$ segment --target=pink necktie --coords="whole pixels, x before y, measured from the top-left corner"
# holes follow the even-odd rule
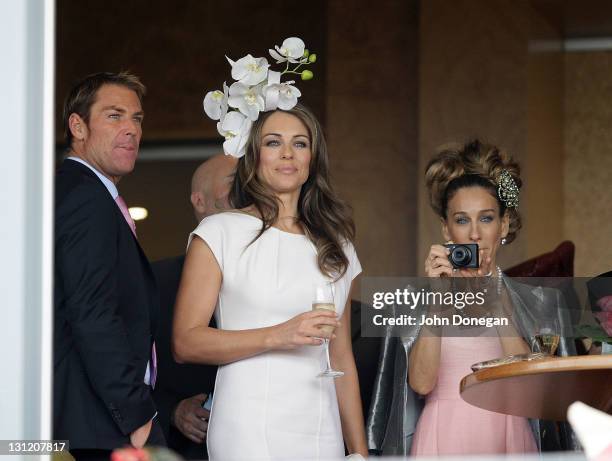
[[[121,196],[117,196],[115,200],[123,215],[134,235],[136,238],[136,227],[135,223],[130,214],[126,203]],[[155,342],[153,342],[152,347],[150,365],[151,365],[150,376],[150,383],[152,388],[154,388],[156,380],[157,372],[157,362]]]
[[[152,388],[156,388],[155,387],[157,372],[157,363],[156,350],[155,343],[154,341],[152,345],[151,360],[151,368],[150,383]]]
[[[122,197],[121,196],[117,196],[115,200],[123,215],[130,228],[135,236],[136,236],[136,226],[134,221],[130,215],[126,203]]]

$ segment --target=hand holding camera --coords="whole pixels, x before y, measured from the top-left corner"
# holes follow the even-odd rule
[[[479,268],[479,249],[478,244],[460,244],[451,243],[444,245],[449,251],[448,258],[454,269],[468,269]]]
[[[428,277],[481,277],[489,274],[491,270],[491,260],[490,256],[483,256],[483,250],[479,248],[478,244],[473,243],[463,244],[457,244],[449,242],[444,245],[435,244],[431,246],[429,254],[425,262],[425,271]]]

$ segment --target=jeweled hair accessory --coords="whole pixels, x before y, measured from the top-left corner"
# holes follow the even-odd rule
[[[315,75],[308,69],[298,71],[300,67],[312,64],[316,61],[316,55],[309,52],[300,38],[290,37],[285,40],[281,46],[268,51],[277,64],[286,63],[285,69],[281,72],[270,70],[270,65],[266,58],[255,58],[249,54],[235,61],[225,56],[232,68],[231,75],[235,82],[229,87],[223,82],[223,90],[208,91],[203,101],[204,110],[209,119],[218,120],[217,127],[219,134],[225,138],[223,145],[224,153],[239,158],[245,154],[246,145],[253,122],[258,119],[260,112],[279,109],[290,110],[296,105],[301,93],[294,85],[295,81],[281,82],[281,76],[287,74],[299,75],[302,80],[310,80]]]
[[[519,188],[511,174],[506,170],[502,170],[498,180],[498,195],[501,201],[505,204],[507,208],[518,207],[519,201]]]

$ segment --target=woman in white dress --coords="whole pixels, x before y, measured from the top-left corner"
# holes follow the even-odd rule
[[[205,218],[191,235],[176,307],[173,344],[176,358],[182,362],[219,364],[207,441],[210,460],[281,459],[331,459],[344,457],[344,442],[350,453],[367,454],[357,374],[352,353],[350,333],[350,303],[353,279],[362,271],[353,246],[354,226],[348,207],[337,198],[329,182],[326,146],[319,123],[309,111],[298,105],[289,111],[278,110],[262,113],[252,126],[244,157],[240,157],[230,197],[233,210]],[[337,316],[333,312],[311,311],[314,284],[332,281]],[[326,360],[321,338],[330,338],[330,353],[332,368],[343,371],[345,375],[336,379],[316,377],[325,367]],[[336,328],[331,336],[321,329],[325,324]],[[214,312],[218,329],[207,326]]]

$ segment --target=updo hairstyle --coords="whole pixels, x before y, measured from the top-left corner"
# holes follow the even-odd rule
[[[431,207],[437,215],[446,221],[448,203],[459,189],[467,187],[482,187],[495,197],[499,206],[499,214],[502,218],[505,212],[509,214],[509,231],[506,237],[506,243],[512,242],[522,225],[520,215],[516,206],[508,208],[498,195],[498,182],[503,169],[511,175],[519,190],[522,185],[520,174],[520,166],[508,153],[492,145],[484,143],[476,139],[464,145],[455,145],[447,146],[440,150],[426,167],[425,176],[426,185],[429,193]]]

